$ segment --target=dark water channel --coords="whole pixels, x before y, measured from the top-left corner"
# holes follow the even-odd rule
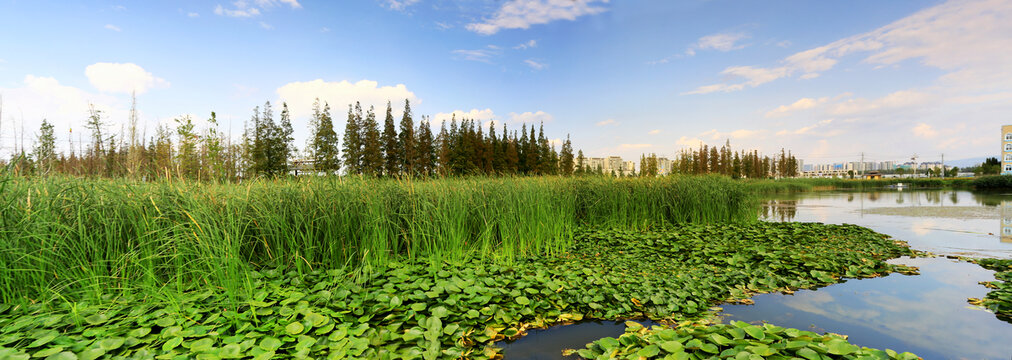
[[[1012,359],[1012,324],[998,320],[993,314],[965,302],[968,297],[982,298],[988,290],[977,282],[994,280],[993,272],[969,263],[939,257],[935,258],[903,258],[890,261],[920,267],[920,275],[911,276],[895,274],[880,278],[852,280],[814,290],[802,290],[792,294],[766,294],[753,297],[755,305],[725,305],[720,315],[726,321],[769,322],[776,325],[820,332],[830,332],[848,335],[852,343],[863,346],[913,352],[927,359]],[[819,192],[774,197],[765,201],[759,218],[768,221],[789,221],[858,224],[908,242],[912,248],[942,255],[1012,258],[1012,194],[990,194],[944,190],[919,191]],[[584,347],[586,343],[603,337],[620,335],[624,330],[623,322],[585,322],[535,331],[512,343],[502,343],[506,359],[565,359],[561,354],[562,349]]]

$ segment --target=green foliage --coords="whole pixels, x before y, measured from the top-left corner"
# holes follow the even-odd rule
[[[172,284],[207,282],[238,292],[246,270],[262,266],[297,266],[326,267],[383,263],[400,257],[430,259],[433,264],[472,258],[505,263],[519,257],[558,252],[570,245],[572,233],[578,225],[643,227],[687,222],[754,221],[757,205],[743,187],[727,178],[680,178],[615,180],[603,178],[550,178],[480,178],[415,181],[309,178],[293,181],[267,180],[240,185],[185,182],[152,183],[64,178],[26,179],[11,183],[0,195],[0,202],[12,204],[10,210],[0,212],[0,293],[3,301],[17,301],[84,292],[130,292],[139,287],[156,289]]]
[[[80,358],[110,357],[234,357],[431,358],[462,358],[483,359],[498,356],[494,341],[522,336],[526,330],[585,319],[646,318],[675,321],[705,318],[711,305],[728,300],[743,299],[754,293],[821,286],[849,277],[869,277],[904,268],[884,262],[887,258],[911,254],[910,250],[883,235],[858,226],[753,222],[746,224],[693,224],[650,230],[582,230],[575,233],[574,242],[565,253],[520,258],[512,263],[392,261],[354,269],[342,268],[331,263],[250,270],[238,274],[244,285],[234,296],[209,278],[180,282],[181,292],[161,301],[157,291],[96,294],[79,300],[0,305],[0,356],[47,356],[67,352]],[[723,327],[694,329],[692,334],[706,335],[698,341],[680,340],[682,350],[694,351],[736,347],[743,339],[754,353],[780,351],[780,338],[795,330],[747,326],[740,333]],[[608,348],[642,344],[634,353],[646,357],[677,351],[674,343],[640,344],[640,338],[601,339]],[[831,339],[813,350],[851,355],[863,351]],[[200,228],[180,226],[179,232],[204,234],[187,242],[208,246],[211,223]],[[820,342],[814,334],[798,332],[791,340],[800,341],[803,335]],[[180,266],[194,266],[198,261],[181,257]],[[185,246],[180,241],[165,246]]]
[[[318,98],[314,104],[313,115],[313,136],[310,142],[309,151],[314,161],[314,170],[330,175],[337,174],[340,168],[340,162],[338,142],[338,137],[333,127],[333,121],[330,112],[329,104],[325,102],[321,110]]]
[[[971,303],[977,303],[987,308],[996,314],[999,319],[1012,323],[1012,259],[997,259],[986,258],[972,260],[986,269],[994,270],[996,281],[982,284],[993,290],[987,294],[984,299],[971,299]]]
[[[1001,190],[1012,189],[1012,175],[994,175],[990,176],[985,176],[974,179],[969,184],[976,189],[981,190]]]
[[[345,130],[343,136],[343,152],[344,164],[346,173],[350,175],[363,173],[362,161],[364,140],[362,135],[363,123],[362,109],[360,103],[356,102],[353,109],[352,104],[349,107]]]
[[[745,185],[752,191],[759,194],[827,190],[848,190],[881,189],[898,183],[902,183],[910,188],[921,189],[956,188],[967,189],[974,185],[977,180],[966,178],[949,178],[945,179],[935,178],[896,178],[868,180],[864,179],[818,178],[789,178],[787,179],[778,179],[744,180]]]
[[[724,359],[882,359],[915,360],[920,358],[910,352],[898,353],[888,349],[884,351],[851,345],[843,336],[833,334],[821,335],[808,331],[780,327],[769,324],[755,325],[733,320],[730,324],[720,324],[705,326],[694,324],[686,324],[673,328],[657,326],[646,328],[635,322],[627,322],[626,332],[617,339],[608,337],[593,342],[584,349],[572,352],[586,359],[611,359],[620,358],[643,359],[705,359],[718,357]]]

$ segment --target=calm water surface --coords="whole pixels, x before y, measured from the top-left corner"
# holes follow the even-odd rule
[[[983,297],[988,291],[977,282],[994,280],[993,273],[976,265],[943,258],[902,258],[890,261],[920,267],[920,275],[911,276],[896,274],[874,279],[851,280],[815,290],[802,290],[792,295],[766,294],[753,297],[756,305],[725,305],[721,316],[728,321],[769,322],[781,326],[849,335],[853,343],[863,346],[913,352],[927,359],[1012,359],[1012,324],[998,320],[993,314],[965,303],[968,297]],[[821,192],[772,197],[764,202],[760,215],[765,221],[789,221],[857,224],[908,242],[912,248],[942,255],[1012,258],[1012,194],[990,194],[944,190],[916,191]],[[620,335],[624,329],[622,323],[588,322],[531,332],[519,341],[504,345],[506,359],[562,359],[561,350],[567,348],[582,348],[586,343],[603,337]]]

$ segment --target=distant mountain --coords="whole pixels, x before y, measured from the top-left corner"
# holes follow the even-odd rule
[[[946,166],[954,166],[962,168],[967,167],[972,167],[977,166],[984,162],[986,158],[984,157],[979,157],[977,158],[971,158],[956,160],[946,161]]]

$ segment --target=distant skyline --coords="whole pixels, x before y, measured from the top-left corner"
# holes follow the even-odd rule
[[[156,125],[187,114],[202,122],[215,110],[223,129],[237,139],[254,106],[287,101],[294,116],[296,146],[304,148],[311,105],[316,96],[330,103],[338,130],[343,130],[348,103],[358,100],[382,114],[389,99],[399,120],[405,98],[411,101],[416,121],[428,114],[437,123],[452,116],[505,123],[514,131],[523,123],[545,122],[545,132],[553,138],[572,137],[573,146],[592,158],[615,155],[634,161],[644,152],[672,158],[680,148],[731,143],[734,149],[756,149],[769,155],[786,147],[807,164],[860,161],[899,161],[917,152],[921,161],[999,156],[1001,140],[995,135],[1002,124],[1012,123],[1012,1],[902,1],[801,2],[542,0],[453,1],[445,0],[315,1],[303,0],[173,1],[92,1],[72,2],[0,0],[0,95],[4,100],[0,125],[0,152],[8,154],[23,126],[26,141],[33,140],[43,117],[55,124],[60,150],[66,149],[68,131],[88,139],[83,127],[89,101],[107,113],[113,134],[127,121],[131,92],[136,92],[141,118],[150,138]]]

